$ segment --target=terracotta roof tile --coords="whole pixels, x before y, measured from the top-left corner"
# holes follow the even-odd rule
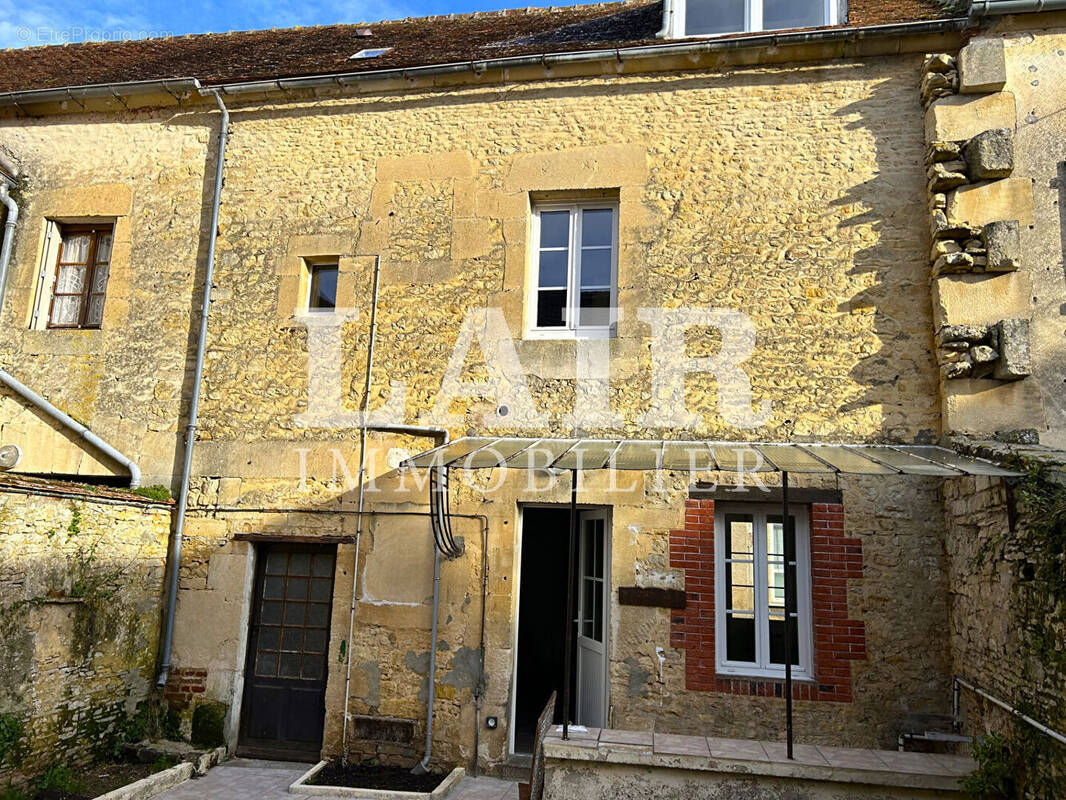
[[[530,9],[431,17],[355,25],[342,25],[197,35],[110,43],[86,43],[0,51],[0,92],[195,76],[207,84],[407,67],[474,60],[513,55],[653,43],[661,24],[661,2],[635,1],[571,7]],[[855,27],[935,19],[950,16],[936,0],[851,0],[848,26]],[[392,48],[378,58],[349,60],[356,51],[371,48]],[[356,30],[368,26],[373,34],[368,37],[356,36]]]

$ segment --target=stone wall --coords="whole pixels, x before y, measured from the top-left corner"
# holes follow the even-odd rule
[[[1066,626],[1061,564],[1064,497],[1061,458],[1048,461],[1041,471],[1010,485],[998,479],[976,477],[949,480],[944,485],[951,591],[951,643],[956,674],[1058,731],[1066,731]],[[966,689],[961,690],[964,732],[977,736],[997,732],[1010,743],[1007,766],[1030,797],[1060,797],[1066,789],[1066,759],[1061,746]],[[1038,456],[1027,463],[1034,467],[1047,457]]]
[[[563,192],[616,194],[620,202],[619,330],[589,358],[611,364],[610,406],[620,420],[585,427],[589,436],[931,441],[940,433],[928,276],[919,55],[786,65],[567,78],[441,90],[417,84],[402,92],[233,104],[194,486],[182,577],[175,648],[179,687],[231,705],[229,735],[236,738],[254,548],[234,534],[355,534],[354,517],[269,509],[352,510],[358,433],[299,427],[294,416],[307,409],[308,330],[295,319],[304,258],[336,256],[340,265],[340,303],[363,308],[342,336],[342,399],[356,409],[362,388],[372,266],[382,256],[377,358],[369,405],[382,406],[394,381],[407,383],[406,421],[430,409],[464,318],[471,308],[500,307],[544,423],[524,434],[570,435],[574,429],[576,343],[525,338],[531,202]],[[26,204],[0,345],[14,374],[40,374],[37,388],[142,462],[147,481],[170,482],[187,381],[187,347],[205,238],[200,218],[214,117],[205,105],[156,112],[62,113],[44,122],[0,118],[0,139],[24,159]],[[946,702],[945,665],[925,637],[943,606],[936,530],[909,520],[916,494],[925,519],[938,517],[923,488],[856,484],[845,501],[848,533],[863,539],[870,591],[855,597],[871,651],[890,655],[854,666],[855,701],[847,711],[828,703],[801,710],[803,737],[888,743],[911,704],[927,709]],[[426,526],[387,520],[369,526],[358,566],[352,544],[339,544],[325,751],[339,752],[346,660],[352,659],[352,713],[413,721],[416,742],[425,715],[431,552]],[[463,529],[468,555],[444,566],[435,758],[442,763],[468,763],[473,755],[475,691],[482,691],[482,715],[510,719],[521,503],[568,501],[566,481],[547,491],[491,472],[455,489],[454,511],[488,517],[487,686],[475,683],[480,654],[481,532],[473,519]],[[649,428],[650,330],[638,307],[734,307],[750,315],[758,332],[755,351],[745,365],[754,386],[754,408],[772,402],[767,423],[749,431],[728,424],[717,405],[718,384],[709,374],[689,377],[684,394],[698,420],[691,429]],[[665,610],[612,607],[611,689],[615,724],[675,730],[712,723],[723,733],[767,736],[778,729],[773,698],[707,697],[686,691],[683,655],[671,645]],[[125,269],[101,332],[24,331],[40,256],[39,230],[45,217],[106,216],[119,220]],[[689,476],[594,475],[583,486],[582,502],[613,506],[613,585],[683,586],[669,561],[669,531],[681,527]],[[396,457],[426,447],[425,439],[376,436],[371,446],[381,490],[367,497],[371,510],[425,510],[425,490],[401,492]],[[484,431],[487,399],[458,401],[452,434]],[[481,758],[492,764],[506,758],[508,730],[481,731]],[[712,355],[720,345],[713,330],[690,331],[690,355]],[[354,642],[346,641],[352,574],[360,575]],[[892,584],[912,564],[921,567],[921,590]],[[899,664],[915,650],[920,661],[901,679]],[[480,375],[473,353],[463,379]],[[482,490],[499,480],[503,487],[486,499]]]
[[[6,481],[0,488],[0,714],[19,734],[6,742],[0,770],[0,785],[19,775],[31,775],[53,763],[80,765],[107,746],[150,693],[157,654],[163,575],[170,520],[169,505],[104,490],[89,492],[37,482],[14,485]]]

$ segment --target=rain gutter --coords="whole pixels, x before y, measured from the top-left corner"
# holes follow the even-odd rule
[[[96,99],[118,99],[138,95],[164,93],[169,94],[180,102],[184,96],[200,90],[200,82],[194,78],[169,79],[61,87],[50,89],[22,91],[0,93],[0,107],[9,106],[19,107],[32,104],[72,102],[82,105],[81,101]]]
[[[1010,14],[1062,10],[1066,9],[1066,0],[972,0],[970,8],[970,17],[979,17]]]
[[[225,83],[214,87],[227,96],[260,92],[281,92],[304,89],[345,87],[371,81],[399,78],[410,79],[472,72],[478,74],[491,70],[527,67],[551,67],[556,65],[673,56],[697,56],[705,54],[764,47],[845,42],[866,39],[914,36],[961,31],[974,24],[967,16],[946,19],[896,24],[797,32],[781,32],[724,39],[706,39],[629,47],[616,47],[591,50],[555,52],[418,66],[266,80]]]

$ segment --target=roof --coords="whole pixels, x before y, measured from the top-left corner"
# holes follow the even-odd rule
[[[144,494],[139,494],[131,490],[94,484],[78,483],[51,478],[45,478],[19,473],[0,473],[0,493],[15,493],[81,499],[91,502],[106,502],[149,506],[168,507],[174,504],[174,500],[156,500]]]
[[[81,43],[0,51],[0,93],[178,78],[196,78],[207,85],[314,75],[324,75],[482,60],[487,58],[662,43],[654,37],[662,25],[662,2],[634,1],[570,7],[529,9],[430,17],[354,25],[341,25],[196,35],[104,43]],[[937,20],[952,16],[935,0],[850,0],[847,28]],[[391,48],[377,58],[350,60],[351,56],[364,48]],[[371,36],[359,36],[356,31],[368,29]]]
[[[992,477],[1016,477],[1020,475],[988,461],[959,454],[947,448],[922,445],[882,445],[767,443],[704,441],[553,439],[466,437],[427,451],[404,462],[401,466],[414,468],[443,467],[461,469],[483,469],[499,467],[525,469],[592,470],[603,469],[636,470],[780,472],[836,474],[889,475],[903,474],[942,477],[977,475]]]

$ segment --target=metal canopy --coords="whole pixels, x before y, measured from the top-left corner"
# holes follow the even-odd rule
[[[659,470],[697,472],[716,470],[831,474],[884,475],[903,474],[936,477],[956,477],[964,475],[998,477],[1019,477],[1020,473],[1005,469],[989,461],[961,455],[947,448],[919,445],[880,445],[768,443],[704,441],[622,440],[466,437],[407,459],[401,466],[415,468],[483,469],[492,468],[578,470]]]
[[[1021,475],[988,461],[964,456],[945,448],[932,446],[765,443],[702,441],[558,439],[467,437],[443,445],[403,461],[401,467],[430,468],[445,475],[450,468],[470,470],[494,468],[548,469],[571,473],[569,554],[564,648],[563,739],[569,739],[575,603],[574,590],[579,470],[635,470],[780,472],[782,481],[782,517],[785,526],[784,559],[787,564],[796,564],[793,520],[789,510],[789,473],[877,475],[914,475],[932,477],[984,476],[995,477],[1016,477]],[[783,695],[786,707],[786,753],[790,760],[794,758],[793,723],[792,635],[798,614],[793,597],[791,570],[784,570],[784,617],[786,626]]]

